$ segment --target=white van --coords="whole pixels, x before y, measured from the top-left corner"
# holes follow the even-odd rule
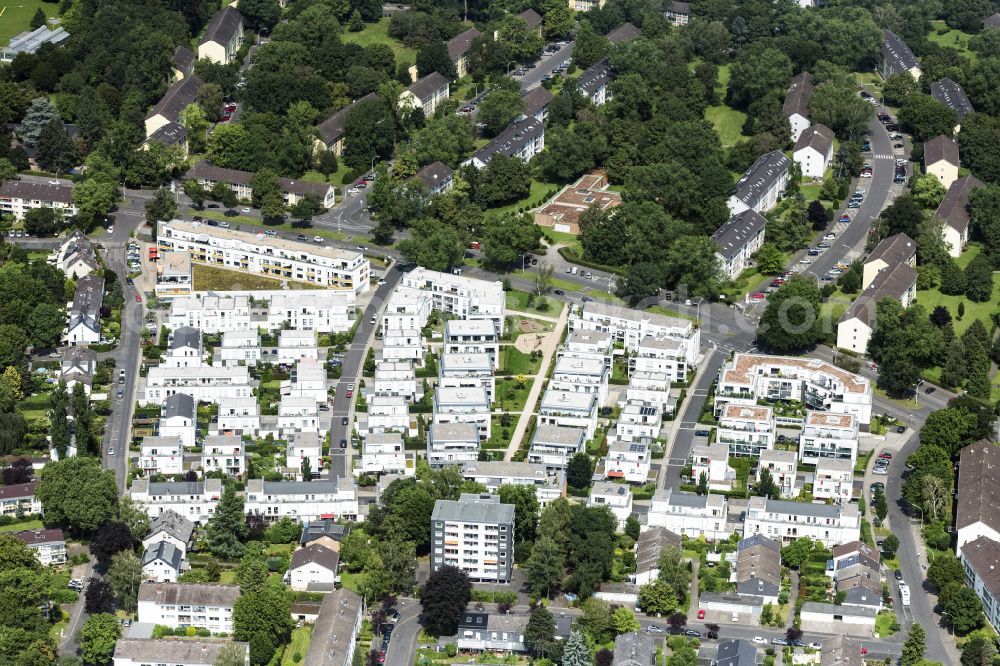
[[[574,276],[575,275],[578,273],[578,269],[577,266],[573,266],[571,270],[571,272]]]

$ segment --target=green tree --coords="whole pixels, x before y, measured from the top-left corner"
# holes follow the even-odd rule
[[[460,265],[464,256],[464,244],[455,229],[431,218],[425,218],[414,221],[411,227],[411,235],[398,243],[397,248],[406,260],[432,270],[448,272],[453,266]]]
[[[67,458],[47,463],[43,470],[36,495],[44,507],[47,524],[64,526],[75,533],[89,533],[115,516],[118,509],[118,498],[117,485],[113,471],[101,469],[100,461],[95,458],[79,456]]]
[[[76,184],[73,189],[73,201],[78,209],[77,219],[83,227],[89,229],[97,222],[104,219],[114,206],[118,198],[118,191],[115,182],[102,175],[97,175]]]
[[[757,494],[761,496],[773,499],[777,499],[780,494],[780,490],[774,481],[770,471],[767,469],[760,470],[760,479],[757,485]]]
[[[27,109],[22,120],[19,135],[22,140],[30,146],[35,146],[43,130],[54,120],[61,122],[58,111],[46,97],[37,97],[31,100],[30,105]]]
[[[497,41],[507,47],[514,58],[522,62],[528,62],[536,60],[542,51],[543,40],[534,29],[529,29],[524,18],[514,14],[507,14],[500,21],[496,29]]]
[[[770,298],[761,319],[757,334],[758,344],[776,353],[784,353],[803,350],[818,342],[822,335],[820,315],[820,297],[819,290],[814,280],[795,276],[777,290]]]
[[[662,552],[658,563],[659,567],[658,579],[668,585],[677,599],[681,600],[685,598],[690,587],[691,581],[691,572],[680,548],[671,546],[667,548]]]
[[[138,591],[143,578],[142,563],[138,556],[131,550],[125,550],[114,555],[106,578],[114,591],[122,609],[128,612],[136,611]]]
[[[66,130],[63,122],[59,119],[52,119],[43,129],[39,136],[37,143],[38,154],[37,159],[40,166],[45,170],[58,173],[65,172],[74,166],[78,159],[78,155],[76,147]]]
[[[239,11],[248,27],[258,32],[262,30],[269,32],[278,22],[281,16],[281,8],[277,0],[241,0]]]
[[[957,121],[954,111],[929,95],[921,93],[913,93],[904,100],[898,115],[900,125],[910,130],[916,141],[927,141],[939,135],[951,136]]]
[[[40,6],[31,18],[29,25],[31,30],[35,30],[45,25],[46,25],[47,19],[46,14]]]
[[[880,520],[884,521],[888,511],[888,506],[884,492],[881,489],[877,488],[872,500],[873,509]]]
[[[541,535],[536,541],[529,558],[525,565],[526,575],[534,594],[547,597],[555,590],[560,589],[561,583],[565,570],[565,552],[562,546],[551,537],[546,535]]]
[[[239,558],[243,555],[244,547],[241,542],[246,536],[247,531],[244,512],[244,499],[229,487],[225,487],[214,516],[209,521],[206,532],[206,539],[210,552],[217,557],[231,560]]]
[[[592,666],[590,651],[585,638],[581,631],[573,629],[564,645],[561,666]]]
[[[235,644],[229,644],[222,647],[218,653],[212,666],[245,666],[245,652],[243,647]]]
[[[992,298],[994,281],[992,262],[985,255],[981,254],[974,257],[964,270],[967,283],[966,294],[972,302],[987,302]]]
[[[988,666],[992,664],[996,655],[996,648],[992,641],[980,636],[976,636],[969,640],[962,649],[961,662],[961,666]]]
[[[638,599],[638,603],[643,612],[650,615],[665,615],[678,607],[678,598],[671,587],[658,578],[640,587]]]
[[[531,612],[524,634],[525,647],[534,658],[549,658],[556,652],[557,648],[555,634],[556,627],[553,615],[545,606],[539,605]]]
[[[866,131],[867,124],[874,112],[873,106],[857,95],[853,85],[838,85],[831,82],[824,82],[816,86],[809,103],[810,117],[813,123],[820,123],[832,129],[836,135],[842,139],[856,139]]]
[[[425,625],[430,633],[434,635],[445,636],[454,634],[461,614],[465,609],[471,597],[471,584],[466,573],[454,566],[447,565],[433,571],[421,590],[420,600]]]
[[[258,591],[241,593],[233,608],[233,635],[237,640],[248,641],[251,645],[251,663],[260,665],[267,664],[273,656],[277,646],[284,644],[289,639],[293,625],[290,614],[291,599],[278,588],[268,585]]]
[[[624,533],[635,541],[638,541],[640,534],[641,527],[637,518],[633,515],[629,515],[625,523]]]
[[[448,79],[455,79],[455,70],[453,62],[448,53],[447,45],[441,41],[431,41],[424,45],[417,51],[416,64],[419,76],[424,77],[436,71]]]
[[[146,221],[154,230],[153,234],[154,240],[156,237],[156,223],[169,221],[177,217],[178,206],[174,194],[168,189],[164,187],[159,187],[152,197],[146,201],[144,205]]]
[[[589,21],[582,21],[576,35],[573,50],[573,61],[580,69],[586,69],[606,56],[611,51],[611,45],[607,38],[597,34]]]
[[[62,229],[62,220],[56,210],[51,208],[32,208],[27,211],[24,218],[24,227],[30,233],[35,236],[49,236],[57,234]]]
[[[773,91],[780,91],[785,89],[792,74],[792,64],[787,56],[779,50],[771,48],[751,48],[743,51],[730,67],[730,79],[727,94],[727,103],[739,109],[746,109],[752,101],[763,98]]]
[[[592,481],[592,477],[594,472],[594,464],[590,456],[582,452],[578,452],[571,457],[567,465],[567,482],[571,487],[580,489],[589,487]]]
[[[936,590],[940,591],[950,584],[954,583],[963,584],[965,579],[964,569],[959,559],[949,554],[942,554],[932,560],[927,569],[927,578]]]
[[[510,266],[526,253],[537,248],[541,237],[541,230],[527,214],[508,214],[489,219],[481,236],[483,245],[482,252],[484,261],[491,266],[502,267]]]
[[[938,178],[932,174],[922,174],[914,178],[911,185],[911,193],[913,198],[925,208],[930,209],[936,209],[945,195],[946,190]]]
[[[514,90],[507,86],[493,88],[487,93],[480,104],[478,114],[480,121],[486,123],[488,133],[495,135],[502,131],[509,123],[523,113],[524,103],[519,90]]]
[[[709,483],[707,475],[705,472],[701,472],[699,475],[696,491],[698,495],[705,495],[709,494]]]
[[[889,534],[883,542],[882,551],[885,553],[886,557],[894,557],[897,550],[898,550],[900,543],[898,537],[894,534]]]
[[[964,635],[982,626],[983,620],[982,602],[973,589],[966,586],[962,586],[949,593],[944,594],[940,600],[942,613],[947,613],[952,621],[955,634]]]
[[[114,650],[115,644],[119,637],[121,628],[119,623],[113,615],[106,613],[89,616],[78,634],[82,659],[89,664],[100,665],[110,663]]]
[[[223,92],[220,86],[214,83],[204,83],[198,89],[196,96],[197,103],[205,113],[205,117],[212,123],[218,123],[222,117],[223,101]]]
[[[574,12],[569,8],[568,3],[557,0],[542,0],[540,7],[540,12],[543,17],[544,36],[548,39],[567,37],[574,31],[575,25]]]
[[[534,486],[505,484],[500,486],[497,490],[501,502],[505,504],[513,504],[515,508],[515,534],[517,542],[535,542],[536,529],[539,513],[539,504],[536,490]]]
[[[345,121],[344,162],[354,169],[367,169],[371,167],[371,163],[374,158],[385,160],[392,155],[395,138],[395,117],[382,99],[360,101],[356,103],[348,113]]]
[[[496,153],[485,168],[478,170],[471,166],[462,171],[462,177],[470,184],[472,200],[483,208],[495,207],[523,199],[530,194],[531,178],[529,166],[518,157],[509,157]]]
[[[781,550],[781,558],[784,564],[792,568],[798,568],[806,561],[813,548],[813,543],[811,539],[807,537],[800,537],[800,538],[785,546]]]
[[[619,607],[613,612],[612,617],[615,633],[618,635],[638,631],[642,628],[641,627],[633,612],[627,608],[623,607]]]

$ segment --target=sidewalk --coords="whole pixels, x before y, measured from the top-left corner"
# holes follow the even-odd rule
[[[504,457],[504,461],[511,461],[519,448],[530,420],[535,411],[552,359],[559,344],[568,321],[569,305],[565,304],[562,309],[554,331],[550,333],[541,346],[542,356],[540,365],[527,398],[522,412],[513,433],[511,440]]]

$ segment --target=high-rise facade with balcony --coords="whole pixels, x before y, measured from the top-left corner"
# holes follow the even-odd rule
[[[431,568],[432,572],[449,565],[462,569],[474,580],[505,583],[510,581],[514,559],[514,505],[501,503],[498,496],[486,494],[462,494],[459,500],[437,500],[432,514],[431,535]]]

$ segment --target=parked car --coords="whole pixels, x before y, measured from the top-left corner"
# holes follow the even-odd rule
[[[841,215],[838,219],[838,223],[849,223],[852,221],[851,220],[850,216],[845,213]],[[827,234],[830,235],[832,234]]]
[[[787,646],[789,642],[782,638],[778,637],[771,639],[771,644],[778,646]]]
[[[763,637],[759,636],[754,636],[751,643],[759,645],[766,644],[767,644],[767,640]]]
[[[349,421],[349,417],[345,416],[341,418],[341,424],[345,426],[348,425]]]
[[[296,236],[296,240],[303,242],[307,241],[309,239],[303,234],[299,234]]]
[[[655,625],[650,625],[646,627],[648,633],[663,633],[663,629]]]
[[[901,570],[897,568],[897,569],[894,570],[894,577],[897,581],[901,581],[903,580],[903,576]]]
[[[906,432],[906,426],[904,425],[899,425],[896,430],[897,433],[901,434]]]
[[[891,460],[893,456],[892,453],[883,451],[885,452],[880,453],[879,458],[882,459]]]
[[[245,207],[241,209],[241,212],[245,214],[249,214],[253,212],[252,211],[250,208],[246,207]]]
[[[697,613],[697,618],[700,619],[704,619],[707,612],[703,609],[699,609]]]

